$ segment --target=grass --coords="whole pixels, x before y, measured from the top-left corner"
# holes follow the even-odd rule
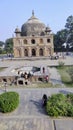
[[[13,85],[15,84],[11,85],[7,85],[6,89],[11,88],[55,88],[64,87],[59,84],[52,84],[51,82],[45,83],[46,82],[42,82],[40,83],[32,83],[28,85]],[[0,83],[1,89],[5,91],[5,89],[4,85]]]
[[[0,67],[0,71],[2,71],[7,68],[5,67]]]
[[[49,83],[39,83],[37,84],[37,88],[46,88],[53,87],[52,83],[48,82]]]
[[[19,88],[44,88],[55,87],[51,84],[53,83],[45,83],[41,82],[43,83],[33,83],[26,85],[10,85],[12,86],[8,85],[7,84],[7,88],[16,88],[14,87]],[[1,85],[3,89],[5,89],[4,85],[3,87],[2,84],[0,84],[0,87]]]
[[[73,85],[70,74],[68,72],[71,67],[73,70],[73,66],[65,66],[63,67],[59,67],[57,68],[59,73],[60,73],[62,82],[68,87],[73,87]]]

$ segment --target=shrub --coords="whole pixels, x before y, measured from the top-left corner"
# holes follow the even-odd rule
[[[49,98],[47,102],[46,109],[48,115],[57,117],[58,116],[68,116],[72,117],[73,115],[73,94],[66,94],[68,95],[60,94],[55,94],[53,95]]]
[[[14,92],[7,92],[0,95],[0,108],[3,113],[10,112],[14,110],[18,105],[19,103],[19,97],[18,93]]]

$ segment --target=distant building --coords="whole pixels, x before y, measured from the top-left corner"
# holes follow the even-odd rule
[[[34,12],[33,10],[32,12],[32,16],[22,25],[21,30],[17,27],[15,30],[15,34],[17,35],[13,38],[14,47],[13,45],[14,54],[14,57],[20,58],[29,57],[47,57],[53,54],[54,50],[53,39],[53,33],[52,35],[51,30],[50,28],[45,26],[45,24],[41,22],[38,18],[35,17]]]

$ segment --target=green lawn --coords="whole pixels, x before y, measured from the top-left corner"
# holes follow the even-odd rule
[[[73,66],[66,66],[62,67],[59,67],[57,68],[59,73],[60,73],[62,81],[65,85],[69,87],[73,87],[73,83],[71,79],[71,77],[69,73],[69,69],[73,69]]]
[[[2,71],[7,67],[0,67],[0,71]]]

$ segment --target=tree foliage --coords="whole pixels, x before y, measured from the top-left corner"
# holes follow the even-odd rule
[[[54,45],[55,51],[60,51],[58,52],[62,51],[65,51],[65,47],[63,45],[65,42],[66,37],[67,33],[67,30],[65,29],[62,30],[57,32],[58,33],[54,35]]]
[[[2,45],[6,44],[2,41],[0,41],[0,46],[4,46]]]
[[[5,43],[5,47],[6,53],[13,53],[13,40],[14,39],[10,38],[6,40]]]
[[[65,27],[67,31],[67,38],[68,36],[67,43],[69,44],[70,48],[73,48],[73,16],[72,15],[68,17],[67,20]]]
[[[73,16],[72,15],[68,17],[66,21],[67,21],[65,27],[67,29],[68,33],[73,33]]]
[[[73,51],[73,16],[72,15],[68,17],[66,21],[65,28],[57,32],[54,36],[54,41],[55,51]],[[66,46],[64,46],[64,43],[66,43]]]
[[[0,54],[3,54],[4,53],[4,49],[3,45],[4,45],[6,44],[2,41],[0,41]]]

